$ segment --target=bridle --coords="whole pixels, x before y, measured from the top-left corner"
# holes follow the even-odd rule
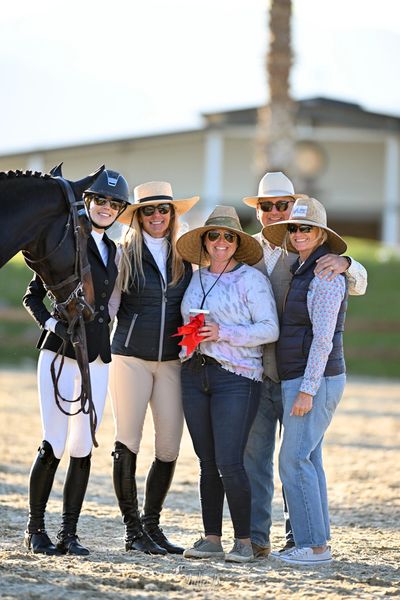
[[[67,330],[74,348],[77,362],[81,376],[81,391],[77,399],[69,400],[63,397],[59,390],[59,382],[65,359],[65,353],[68,342],[64,340],[55,355],[50,367],[54,390],[55,401],[61,412],[69,416],[73,416],[81,413],[89,415],[91,435],[94,447],[98,446],[95,436],[98,420],[92,397],[92,392],[84,315],[85,310],[92,320],[95,313],[93,308],[87,301],[84,295],[83,284],[84,275],[90,271],[90,265],[83,266],[83,241],[80,232],[81,225],[78,219],[82,216],[87,216],[83,199],[76,200],[70,183],[60,176],[53,177],[60,185],[69,205],[69,214],[64,233],[60,241],[54,249],[45,256],[39,259],[32,259],[26,256],[27,252],[23,251],[24,257],[29,264],[37,264],[45,262],[61,248],[69,233],[72,223],[75,242],[75,261],[73,274],[54,285],[43,284],[55,311],[59,316],[69,324]],[[57,299],[59,291],[75,282],[75,287],[65,300],[61,301]],[[61,401],[69,403],[79,402],[80,406],[76,412],[72,413],[65,410],[61,405]],[[75,305],[75,314],[71,317],[68,311],[68,307],[73,301]],[[56,360],[61,355],[60,364],[56,373]]]
[[[43,257],[37,259],[33,259],[27,256],[28,251],[23,251],[24,258],[29,263],[33,265],[45,262],[61,248],[68,236],[72,222],[75,241],[75,261],[73,274],[54,285],[43,284],[55,310],[65,319],[70,323],[70,319],[66,309],[72,301],[76,301],[77,311],[82,311],[86,309],[93,319],[94,309],[85,299],[83,289],[83,276],[90,271],[90,265],[83,266],[83,258],[82,239],[79,233],[81,226],[79,222],[79,217],[86,216],[86,212],[84,203],[82,199],[76,201],[73,191],[69,182],[61,177],[53,177],[60,185],[67,200],[69,205],[69,213],[67,222],[65,226],[63,235],[56,247]],[[76,281],[76,286],[64,301],[57,300],[57,292],[68,286]]]

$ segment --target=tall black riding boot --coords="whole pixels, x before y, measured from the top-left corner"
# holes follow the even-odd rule
[[[164,502],[172,481],[176,464],[176,460],[171,462],[164,462],[156,458],[151,466],[146,479],[145,498],[142,518],[142,522],[144,530],[152,539],[156,543],[163,548],[170,554],[183,554],[184,548],[173,544],[169,541],[159,526],[160,515]]]
[[[91,461],[91,453],[85,457],[70,457],[69,465],[64,484],[63,495],[63,505],[62,524],[57,536],[57,549],[64,554],[84,556],[90,554],[89,550],[79,543],[79,538],[76,533],[77,525],[86,491],[90,473]]]
[[[141,551],[147,554],[158,554],[165,555],[167,552],[153,541],[143,529],[139,515],[138,509],[137,492],[135,476],[136,472],[136,454],[132,452],[122,443],[116,441],[114,453],[112,451],[113,461],[113,477],[114,487],[125,526],[125,549]]]
[[[56,547],[51,541],[46,532],[44,518],[47,503],[53,484],[56,471],[60,461],[54,455],[51,444],[44,440],[38,450],[38,454],[31,468],[29,483],[29,517],[25,534],[24,543],[27,548],[34,553],[38,553],[50,555],[56,555],[60,554]]]

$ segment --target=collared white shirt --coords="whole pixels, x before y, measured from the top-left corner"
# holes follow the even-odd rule
[[[92,230],[91,234],[96,244],[98,250],[102,259],[104,264],[107,266],[108,260],[108,248],[106,244],[103,239],[103,237],[104,233],[100,233],[94,230]]]
[[[277,247],[273,248],[267,240],[262,235],[261,243],[262,241],[263,254],[268,276],[270,276],[277,263],[283,252],[282,247],[275,246]]]

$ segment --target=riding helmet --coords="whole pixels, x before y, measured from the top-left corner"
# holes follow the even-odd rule
[[[104,170],[88,189],[84,191],[84,195],[90,194],[99,195],[106,197],[110,197],[114,200],[124,203],[129,203],[129,189],[127,181],[122,175],[115,171],[109,170]]]

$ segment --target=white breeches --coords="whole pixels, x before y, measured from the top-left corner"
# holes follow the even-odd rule
[[[86,456],[91,452],[92,444],[89,415],[81,413],[74,415],[64,415],[56,404],[52,379],[50,371],[50,366],[56,354],[52,351],[44,349],[40,353],[38,364],[38,385],[43,435],[43,439],[50,443],[56,458],[62,458],[68,437],[68,455],[76,458]],[[109,365],[104,363],[99,357],[89,365],[93,400],[97,416],[97,430],[102,419],[107,392]],[[58,383],[60,394],[69,401],[79,396],[81,388],[81,377],[76,360],[66,357],[61,375]],[[69,413],[75,413],[80,406],[79,402],[72,403],[60,401],[62,408]],[[56,373],[60,359],[57,358]]]

